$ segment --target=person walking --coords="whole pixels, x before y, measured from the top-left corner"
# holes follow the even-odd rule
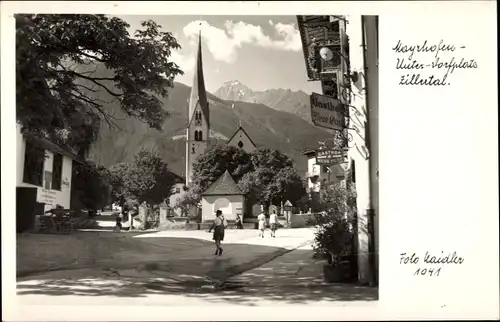
[[[276,210],[273,210],[272,214],[270,216],[269,220],[271,232],[271,237],[275,238],[275,234],[277,229],[278,223],[278,217],[276,213]]]
[[[223,241],[224,237],[225,229],[228,225],[227,222],[222,214],[222,210],[217,210],[216,213],[216,217],[213,223],[208,232],[210,233],[213,228],[214,232],[213,235],[213,239],[215,242],[216,248],[215,255],[221,256],[223,251],[221,247],[221,241]]]
[[[264,238],[264,234],[266,223],[266,218],[264,212],[260,212],[262,213],[257,217],[258,222],[259,236],[260,237]]]
[[[237,229],[243,229],[243,225],[241,216],[239,215],[241,214],[237,214],[237,216],[235,224]]]

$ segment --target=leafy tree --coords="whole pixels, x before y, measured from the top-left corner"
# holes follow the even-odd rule
[[[126,203],[128,199],[132,197],[127,187],[126,181],[129,174],[132,170],[132,164],[125,163],[121,163],[111,167],[108,172],[109,174],[108,178],[111,188],[111,192],[112,200],[122,206]]]
[[[355,236],[356,222],[356,208],[355,204],[356,194],[354,188],[341,183],[334,183],[328,185],[322,194],[322,200],[325,211],[316,217],[318,224],[316,229],[315,240],[313,247],[317,256],[329,255],[329,262],[336,264],[344,257],[352,253],[352,248]]]
[[[301,178],[294,167],[294,162],[286,155],[277,150],[273,150],[265,148],[259,148],[251,154],[251,159],[254,171],[245,175],[239,183],[240,189],[247,194],[248,198],[253,202],[258,201],[262,203],[266,211],[272,202],[279,204],[282,200],[285,201],[289,199],[293,204],[302,198],[306,192]]]
[[[113,166],[110,170],[110,181],[112,188],[113,199],[123,205],[129,199],[136,199],[140,203],[145,202],[150,205],[158,204],[162,202],[170,196],[172,187],[175,181],[175,177],[169,170],[167,165],[159,156],[156,152],[141,150],[134,157],[134,161],[130,164],[124,163]]]
[[[110,199],[110,187],[108,179],[108,170],[102,166],[93,162],[89,161],[86,164],[74,163],[74,175],[72,181],[73,188],[78,196],[79,201],[84,208],[91,210],[101,209],[109,203]]]
[[[46,137],[65,145],[82,155],[87,152],[92,142],[96,140],[101,121],[105,122],[112,127],[116,126],[113,116],[106,111],[105,106],[112,101],[118,103],[123,112],[146,123],[151,127],[159,130],[168,114],[163,108],[159,97],[167,97],[169,88],[173,87],[175,76],[184,74],[170,58],[171,51],[181,47],[171,33],[160,31],[161,26],[150,20],[141,23],[143,28],[130,35],[127,29],[129,25],[119,18],[102,15],[67,14],[20,14],[16,17],[16,98],[17,118],[24,132],[30,132],[38,136]],[[107,72],[101,75],[97,72],[98,66],[104,67]],[[105,92],[108,101],[99,96],[99,92]]]
[[[210,187],[227,169],[237,183],[246,173],[253,171],[252,163],[249,155],[243,150],[239,148],[231,146],[215,146],[197,159],[193,165],[193,180],[192,185],[190,188],[193,193],[197,194],[201,193]]]

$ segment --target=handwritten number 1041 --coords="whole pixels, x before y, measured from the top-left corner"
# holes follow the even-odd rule
[[[436,269],[432,268],[428,269],[422,268],[424,269],[418,268],[414,273],[415,276],[420,276],[418,275],[425,276],[439,276],[441,269],[441,268]]]

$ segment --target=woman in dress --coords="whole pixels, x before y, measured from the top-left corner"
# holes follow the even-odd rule
[[[264,232],[266,224],[266,218],[264,212],[260,212],[262,213],[257,217],[258,222],[259,236],[260,237],[264,238]]]
[[[216,217],[213,224],[212,225],[209,230],[209,232],[211,232],[213,228],[214,232],[213,235],[213,239],[215,242],[216,248],[215,255],[221,256],[223,251],[221,247],[221,241],[223,241],[224,237],[225,228],[227,227],[227,222],[223,216],[222,215],[222,211],[217,209],[216,213]]]

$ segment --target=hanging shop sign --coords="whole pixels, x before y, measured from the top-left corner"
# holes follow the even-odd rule
[[[332,97],[321,95],[313,92],[310,98],[311,112],[312,122],[317,126],[340,131],[345,129],[345,107],[339,100]]]
[[[345,162],[346,155],[344,151],[343,150],[325,149],[323,150],[318,150],[316,153],[316,164],[323,165],[329,165],[340,164]]]
[[[338,19],[332,19],[331,16],[326,15],[324,16],[297,16],[299,32],[301,36],[303,51],[306,62],[307,73],[310,80],[320,80],[320,72],[333,67],[337,60],[340,49],[341,42],[340,29],[340,24]],[[333,55],[329,56],[328,50]]]

